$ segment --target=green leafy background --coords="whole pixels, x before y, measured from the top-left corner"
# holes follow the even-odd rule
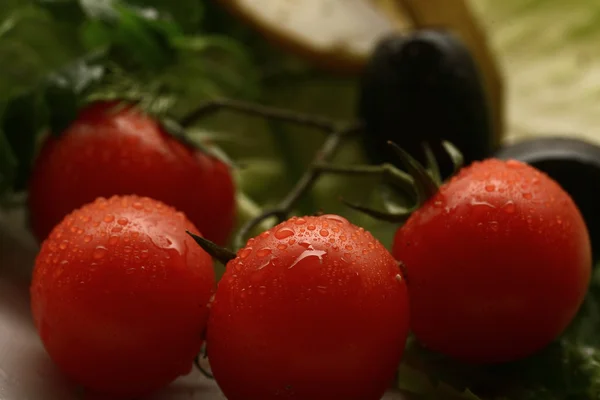
[[[4,208],[11,206],[16,191],[22,190],[44,125],[59,127],[69,120],[77,106],[72,92],[57,84],[48,84],[48,74],[77,60],[109,45],[111,56],[118,61],[113,83],[99,92],[103,97],[130,95],[147,99],[159,108],[165,105],[174,116],[184,115],[204,100],[217,96],[229,96],[347,120],[354,117],[357,92],[356,77],[340,76],[315,70],[308,64],[267,44],[256,33],[237,22],[211,2],[196,0],[139,0],[126,3],[140,8],[119,9],[114,2],[103,0],[1,0],[0,9],[0,107],[3,115],[0,136],[0,191]],[[600,96],[597,43],[600,33],[600,3],[593,0],[470,0],[487,29],[507,79],[508,130],[506,142],[529,136],[568,134],[599,141],[597,101]],[[410,339],[398,379],[399,387],[421,399],[600,399],[600,276],[596,273],[587,299],[577,319],[559,341],[528,360],[487,368],[462,365],[426,351]],[[193,138],[209,137],[245,168],[237,170],[242,218],[257,214],[260,206],[271,206],[291,188],[323,141],[322,133],[224,112],[193,127]],[[357,202],[373,202],[372,194],[376,181],[324,177],[298,205],[297,213],[337,212],[370,230],[388,246],[396,226],[374,221],[339,205],[339,195]],[[365,160],[358,143],[349,143],[335,160],[340,163],[358,163]],[[93,80],[93,70],[57,78]],[[158,11],[159,20],[139,17],[150,10]],[[51,105],[61,104],[59,115]],[[47,119],[50,112],[59,117]]]

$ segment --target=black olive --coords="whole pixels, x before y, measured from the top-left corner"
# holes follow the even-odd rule
[[[431,29],[416,31],[407,35],[397,34],[384,38],[379,42],[361,76],[358,115],[365,123],[364,148],[372,162],[394,162],[394,156],[385,142],[392,140],[408,151],[420,161],[424,161],[423,142],[429,142],[438,158],[443,171],[447,173],[451,171],[450,159],[443,152],[440,140],[449,140],[462,151],[467,163],[485,158],[494,152],[494,138],[492,118],[489,108],[483,81],[473,58],[461,40],[449,32]]]
[[[600,245],[600,147],[589,142],[575,138],[557,137],[547,137],[528,140],[502,148],[497,152],[496,157],[502,159],[516,159],[527,163],[544,172],[560,184],[570,195],[580,210],[586,222],[594,250],[595,256],[599,255]]]

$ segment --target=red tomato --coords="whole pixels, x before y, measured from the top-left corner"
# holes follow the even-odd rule
[[[261,399],[266,400],[286,398],[311,399],[379,400],[392,380],[402,355],[407,335],[409,314],[406,288],[397,263],[386,249],[369,233],[338,216],[325,215],[317,217],[292,218],[251,240],[227,266],[225,274],[219,283],[211,309],[207,334],[207,351],[215,379],[229,400]]]
[[[426,347],[464,361],[480,363],[506,362],[527,356],[541,349],[558,337],[572,320],[583,301],[591,276],[591,253],[589,236],[584,221],[572,199],[555,181],[532,167],[514,160],[506,162],[492,159],[476,163],[465,169],[445,185],[396,232],[392,254],[405,265],[411,306],[411,327],[418,340]]]
[[[144,394],[165,386],[177,377],[189,372],[202,343],[202,336],[208,316],[208,302],[215,289],[215,279],[211,257],[194,243],[185,231],[198,232],[180,211],[145,197],[127,196],[106,200],[102,198],[71,213],[54,229],[43,245],[37,258],[31,288],[31,298],[34,321],[44,345],[53,361],[73,380],[91,389],[115,396],[131,396]]]
[[[235,208],[234,185],[228,167],[221,161],[185,146],[165,132],[156,122],[133,107],[116,108],[117,103],[97,103],[83,110],[77,119],[59,138],[49,137],[40,153],[32,173],[29,190],[29,204],[33,231],[39,240],[44,240],[52,228],[68,213],[100,196],[125,195],[133,194],[151,197],[170,205],[185,213],[206,238],[223,245],[233,229]]]

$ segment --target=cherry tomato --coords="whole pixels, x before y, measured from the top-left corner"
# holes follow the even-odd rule
[[[165,132],[157,122],[133,107],[102,102],[94,104],[83,110],[69,128],[58,137],[50,136],[44,145],[35,164],[29,186],[29,206],[33,231],[39,240],[43,240],[54,226],[71,211],[101,196],[124,195],[134,194],[153,198],[172,206],[183,212],[206,238],[223,245],[233,229],[235,216],[234,184],[229,169],[223,162],[186,146]]]
[[[558,337],[572,320],[581,305],[590,281],[591,267],[590,239],[582,216],[571,198],[556,182],[535,168],[514,160],[502,161],[491,159],[468,166],[445,185],[396,232],[393,248],[393,255],[404,264],[411,303],[411,327],[418,340],[426,347],[467,362],[488,363],[506,362],[527,356],[541,349]]]
[[[207,352],[215,379],[229,400],[294,398],[315,400],[326,399],[379,400],[392,380],[402,355],[407,336],[409,314],[406,287],[397,263],[386,249],[369,233],[338,216],[325,215],[316,217],[293,218],[250,240],[227,265],[226,271],[218,286],[211,308],[207,333]]]
[[[211,257],[194,243],[185,231],[198,232],[182,213],[160,202],[135,196],[125,196],[97,200],[69,214],[52,232],[44,242],[36,261],[31,288],[31,305],[36,328],[49,355],[63,372],[75,381],[90,389],[115,396],[135,396],[151,392],[168,384],[177,377],[188,373],[202,344],[202,336],[208,317],[208,302],[214,291],[215,279]]]

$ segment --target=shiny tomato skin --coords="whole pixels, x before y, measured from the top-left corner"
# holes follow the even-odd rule
[[[183,212],[205,237],[220,244],[226,242],[234,226],[235,214],[234,183],[228,167],[223,162],[186,146],[165,132],[157,122],[134,107],[111,102],[98,102],[82,110],[77,119],[58,137],[48,136],[36,161],[29,185],[29,207],[33,232],[40,241],[46,238],[52,228],[73,210],[101,196],[105,197],[134,194],[156,199],[172,206]]]
[[[369,233],[338,216],[325,215],[291,219],[249,241],[228,264],[224,275],[219,283],[211,309],[207,334],[207,351],[215,379],[229,400],[270,399],[343,400],[379,400],[392,381],[406,342],[409,313],[406,287],[397,263],[386,249]]]
[[[392,254],[405,265],[411,304],[411,328],[418,340],[426,347],[463,361],[475,363],[495,363],[511,361],[528,356],[543,348],[559,336],[573,319],[585,296],[591,276],[591,252],[589,235],[579,210],[566,192],[548,176],[528,165],[514,160],[504,161],[489,159],[465,168],[449,182],[396,232]]]
[[[182,213],[155,200],[133,196],[122,196],[97,200],[71,213],[57,226],[43,243],[36,261],[31,288],[31,307],[36,328],[49,355],[62,371],[74,381],[89,389],[115,397],[132,397],[152,392],[191,370],[195,356],[199,352],[208,316],[208,302],[215,290],[215,277],[211,257],[194,243],[185,231],[198,232]]]

